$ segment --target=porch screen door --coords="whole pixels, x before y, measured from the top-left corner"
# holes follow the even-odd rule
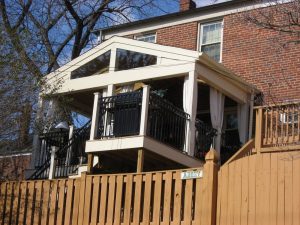
[[[210,111],[212,127],[217,130],[217,136],[215,137],[214,146],[215,150],[220,154],[221,146],[221,138],[223,122],[224,112],[224,107],[225,97],[222,93],[215,89],[211,87],[210,88]]]
[[[240,141],[243,145],[247,140],[248,134],[249,109],[250,108],[249,103],[244,103],[246,104],[238,104],[237,116],[238,118],[238,129]]]

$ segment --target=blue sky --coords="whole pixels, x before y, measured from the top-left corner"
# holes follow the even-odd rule
[[[228,0],[193,0],[196,2],[197,6],[198,7],[211,4],[216,3],[224,2],[226,1],[230,1]]]

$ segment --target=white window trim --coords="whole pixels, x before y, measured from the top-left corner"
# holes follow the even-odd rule
[[[154,35],[155,36],[154,43],[157,43],[157,33],[155,32],[151,33],[147,33],[143,34],[134,35],[134,39],[137,40],[140,38],[144,38],[145,37]]]
[[[197,47],[198,51],[201,52],[201,48],[203,44],[202,43],[203,29],[203,25],[209,25],[219,23],[221,22],[221,32],[220,49],[220,59],[219,63],[222,63],[223,44],[223,40],[224,26],[224,20],[222,19],[223,20],[218,20],[206,22],[199,22],[198,26],[198,30]],[[211,43],[211,44],[215,44],[220,42],[216,42],[215,43]]]
[[[285,112],[284,113],[280,113],[280,117],[279,119],[281,123],[286,124],[297,124],[299,119],[299,118],[298,114],[296,119],[294,116],[294,121],[291,121],[290,119],[291,113],[294,113],[292,112],[288,112],[290,113]]]

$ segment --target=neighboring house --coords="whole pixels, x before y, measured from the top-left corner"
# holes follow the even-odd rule
[[[195,8],[193,1],[181,0],[181,11],[177,13],[121,25],[97,31],[101,41],[99,45],[46,76],[46,82],[51,86],[60,85],[54,96],[64,96],[73,100],[67,102],[73,110],[88,117],[92,120],[81,129],[65,131],[61,130],[44,134],[40,138],[36,137],[32,166],[32,170],[28,173],[28,178],[63,177],[77,175],[83,171],[92,171],[100,173],[145,171],[197,167],[202,165],[205,154],[211,146],[220,152],[222,164],[253,136],[253,108],[255,104],[263,104],[300,101],[299,47],[294,47],[279,53],[271,40],[276,34],[256,27],[243,21],[243,14],[258,7],[263,9],[266,5],[250,1],[230,1],[199,8]],[[58,103],[54,97],[51,103],[54,114]],[[40,99],[41,109],[44,101]]]

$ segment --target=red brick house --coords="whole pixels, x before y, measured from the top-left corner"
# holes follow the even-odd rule
[[[99,173],[145,171],[202,166],[204,157],[211,145],[219,152],[222,164],[253,137],[254,131],[253,127],[255,119],[254,110],[255,105],[266,105],[300,101],[300,76],[299,45],[290,45],[286,48],[281,48],[278,39],[284,40],[288,37],[276,32],[260,28],[246,21],[246,15],[257,10],[269,10],[272,5],[245,0],[233,0],[197,8],[193,0],[180,0],[180,12],[107,28],[94,32],[99,35],[100,44],[45,77],[49,87],[58,81],[61,85],[55,95],[68,96],[73,100],[68,104],[75,111],[91,119],[82,129],[51,132],[35,138],[35,150],[32,158],[30,178],[51,178],[78,175],[83,171],[95,171]],[[276,121],[284,127],[291,125],[293,135],[300,135],[299,126],[299,104],[293,107],[294,114],[285,111],[277,114]],[[53,97],[50,103],[52,107],[50,114],[54,114],[59,104]],[[41,110],[45,100],[40,98]],[[270,134],[266,130],[265,139]]]

